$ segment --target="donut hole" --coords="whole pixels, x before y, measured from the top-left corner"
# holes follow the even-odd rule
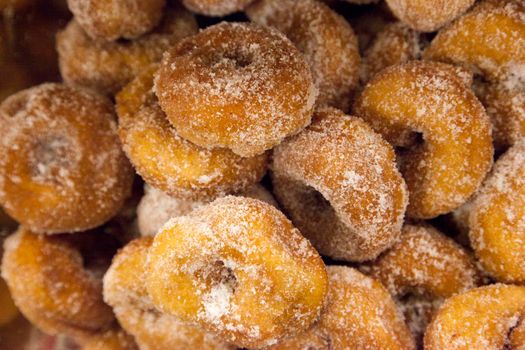
[[[205,281],[205,283],[208,287],[212,288],[220,286],[228,290],[232,294],[234,293],[237,287],[238,283],[237,279],[232,268],[228,266],[223,260],[219,259],[214,259],[211,263],[204,266],[196,271],[196,276],[198,280]]]
[[[237,70],[245,68],[249,66],[253,63],[254,59],[253,55],[248,52],[244,52],[241,50],[233,50],[223,53],[214,55],[210,58],[210,62],[208,62],[210,66],[227,66],[232,67]]]
[[[33,151],[32,157],[30,157],[30,170],[33,177],[36,181],[58,184],[68,175],[68,170],[74,166],[73,158],[71,157],[72,151],[72,144],[65,136],[59,135],[45,135],[36,139],[32,149]]]
[[[419,149],[423,146],[425,142],[423,133],[414,131],[411,131],[402,136],[400,142],[396,144],[394,148],[399,168],[403,162],[404,158],[410,157],[413,152]]]
[[[398,298],[398,305],[403,314],[408,326],[415,338],[417,344],[422,344],[424,333],[434,314],[442,303],[441,299],[433,299],[418,292],[409,292]]]

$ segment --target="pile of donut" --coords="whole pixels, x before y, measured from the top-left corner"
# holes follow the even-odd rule
[[[21,316],[46,334],[64,336],[85,350],[287,349],[291,350],[398,349],[458,350],[463,349],[525,350],[525,0],[331,0],[66,0],[1,0],[3,28],[0,32],[0,99],[0,190],[2,251],[0,289],[0,349],[17,349],[3,342],[1,329]]]

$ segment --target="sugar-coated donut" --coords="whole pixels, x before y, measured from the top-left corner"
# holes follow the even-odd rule
[[[360,60],[357,38],[348,22],[341,16],[324,4],[316,0],[259,0],[247,8],[246,12],[252,21],[260,24],[274,27],[285,34],[304,54],[307,61],[311,68],[314,81],[319,89],[319,95],[317,99],[317,106],[326,105],[336,107],[345,111],[349,109],[353,93],[358,81],[358,75]]]
[[[272,170],[272,180],[276,197],[294,223],[322,254],[337,259],[356,261],[373,259],[397,240],[400,234],[408,197],[405,184],[396,167],[394,149],[359,118],[347,116],[335,109],[327,108],[316,112],[312,125],[300,134],[284,142],[274,150]]]
[[[460,350],[481,349],[488,350],[511,349],[522,349],[525,344],[522,337],[523,333],[525,313],[525,287],[500,284],[495,284],[474,289],[450,298],[445,302],[431,322],[425,335],[425,349],[432,350],[444,349],[451,350]]]
[[[182,0],[183,5],[193,12],[209,16],[224,16],[236,12],[240,11],[250,4],[253,0]]]
[[[78,343],[82,345],[82,350],[139,350],[132,336],[123,331],[117,324],[115,326],[107,330],[97,333],[83,336],[79,339],[76,339]]]
[[[474,4],[475,0],[386,0],[386,2],[395,16],[412,28],[418,31],[427,32],[432,32],[442,27],[464,13],[468,8]]]
[[[114,110],[111,102],[104,97],[93,92],[60,84],[48,83],[22,91],[5,100],[0,107],[0,154],[0,202],[8,214],[20,223],[35,232],[55,233],[81,231],[101,225],[117,213],[130,192],[133,176],[132,169],[123,152],[117,134]]]
[[[68,0],[68,7],[74,15],[76,20],[79,24],[91,38],[112,41],[120,38],[133,39],[138,37],[152,30],[161,20],[166,0],[150,0],[146,1],[136,0]]]
[[[477,286],[479,282],[479,274],[473,261],[467,253],[455,242],[430,226],[423,226],[405,225],[400,240],[390,249],[369,265],[365,267],[365,271],[383,284],[401,305],[408,303],[404,308],[405,316],[412,331],[417,338],[421,338],[432,314],[446,298]]]
[[[73,236],[54,236],[38,235],[22,227],[16,233],[8,237],[4,244],[4,255],[2,261],[2,276],[6,281],[16,305],[27,319],[47,333],[52,334],[64,333],[76,337],[104,330],[112,324],[114,317],[110,307],[103,302],[101,274],[105,268],[104,264],[116,249],[115,243],[108,235],[95,233],[83,233]]]
[[[128,243],[114,258],[111,266],[104,277],[104,299],[112,306],[116,316],[124,329],[133,335],[141,350],[184,350],[189,349],[212,350],[234,350],[234,347],[203,331],[198,328],[183,323],[173,316],[162,313],[153,306],[143,283],[147,276],[146,265],[147,254],[153,241],[151,237],[144,237]]]
[[[329,350],[360,349],[391,350],[404,350],[415,349],[413,338],[389,293],[378,281],[364,275],[352,268],[340,266],[328,266],[329,288],[326,305],[318,322],[306,332],[294,337],[288,338],[268,349],[275,350],[306,350],[310,349]]]
[[[151,185],[173,196],[196,200],[212,199],[221,195],[238,192],[259,181],[266,172],[267,162],[267,154],[246,158],[241,157],[226,149],[204,149],[182,138],[169,123],[159,105],[156,97],[152,90],[154,73],[158,66],[151,66],[146,69],[117,95],[117,112],[119,116],[119,134],[123,144],[124,150],[140,175]]]
[[[4,326],[14,319],[18,314],[18,310],[14,303],[7,286],[4,280],[0,276],[0,327]]]
[[[354,113],[365,120],[399,150],[400,169],[408,186],[410,196],[407,215],[416,218],[432,218],[451,211],[465,202],[479,186],[492,165],[493,151],[490,122],[482,105],[466,85],[439,62],[414,61],[387,68],[373,78],[365,87],[354,106]]]
[[[164,51],[185,37],[196,33],[198,28],[194,16],[182,8],[176,7],[166,9],[162,22],[154,31],[135,40],[127,41],[108,42],[91,39],[83,30],[75,20],[71,21],[67,27],[57,35],[57,49],[59,56],[60,71],[64,81],[69,84],[89,87],[106,94],[115,94],[141,71],[150,64],[160,60]]]
[[[487,0],[482,2],[470,12],[460,18],[451,25],[441,30],[424,53],[423,58],[462,65],[482,74],[486,79],[503,83],[509,88],[514,87],[524,89],[525,74],[523,68],[525,64],[525,3],[520,0]]]
[[[521,90],[516,88],[507,88],[505,84],[495,83],[477,82],[474,86],[474,90],[478,98],[484,105],[493,125],[493,134],[494,144],[496,149],[506,149],[514,144],[520,139],[525,137],[525,89]]]
[[[194,36],[186,39],[165,53],[156,76],[154,88],[160,103],[170,122],[182,137],[200,146],[208,148],[224,147],[243,157],[258,155],[277,145],[286,137],[297,133],[310,123],[317,93],[309,67],[303,56],[285,36],[276,30],[246,23],[223,22],[206,29]]]
[[[209,201],[194,201],[170,196],[159,190],[146,184],[145,189],[145,193],[140,202],[137,208],[137,218],[140,234],[144,236],[154,236],[159,230],[169,219],[187,214],[199,207],[209,203]],[[266,190],[262,185],[257,184],[247,188],[238,195],[261,200],[277,207],[277,204],[271,193]]]
[[[318,317],[327,292],[327,278],[324,264],[315,250],[283,214],[274,207],[256,199],[228,196],[219,199],[184,216],[169,221],[156,236],[148,254],[148,273],[146,277],[146,285],[153,302],[160,310],[178,317],[183,321],[199,324],[203,328],[240,347],[258,348],[270,345],[287,336],[291,336],[307,329]]]
[[[361,80],[366,83],[373,76],[385,68],[397,64],[402,63],[419,58],[422,51],[422,40],[419,33],[400,22],[394,22],[386,25],[376,36],[371,42],[370,46],[365,51],[363,57],[363,64],[361,68]]]
[[[521,284],[525,284],[525,153],[525,139],[522,139],[497,160],[492,172],[474,198],[470,212],[469,225],[470,229],[469,234],[472,246],[484,269],[498,281]]]

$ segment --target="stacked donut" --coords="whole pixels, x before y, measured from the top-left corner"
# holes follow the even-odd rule
[[[2,329],[23,317],[48,335],[64,336],[86,350],[383,349],[524,349],[525,341],[525,3],[521,0],[387,0],[385,4],[373,1],[267,0],[69,0],[54,4],[50,15],[43,1],[0,1],[8,32],[0,34],[0,70],[8,72],[0,90],[5,99],[0,103],[0,230],[3,243],[0,286],[0,349]],[[47,49],[55,39],[39,40],[39,28],[56,34],[57,57]],[[60,30],[46,23],[58,16],[68,19]],[[25,64],[34,57],[42,57],[50,69]],[[53,79],[52,66],[60,70],[61,82],[44,82]]]

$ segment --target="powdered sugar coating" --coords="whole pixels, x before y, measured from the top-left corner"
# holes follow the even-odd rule
[[[504,84],[509,88],[525,89],[525,4],[520,0],[487,0],[482,2],[470,12],[460,18],[449,26],[441,30],[424,53],[424,58],[463,65],[482,75],[489,80]]]
[[[114,258],[111,266],[104,277],[104,300],[113,307],[116,316],[124,329],[133,335],[141,350],[184,350],[191,349],[214,350],[232,350],[236,347],[227,344],[212,335],[208,334],[196,327],[182,323],[176,317],[162,313],[154,307],[144,285],[144,281],[147,275],[145,271],[147,254],[153,240],[145,237],[129,242]]]
[[[432,32],[444,26],[465,12],[468,8],[474,4],[475,0],[386,0],[387,4],[394,14],[398,18],[412,28],[419,31],[426,32]]]
[[[511,346],[510,349],[518,349],[523,346],[523,342],[517,347],[512,347],[513,331],[523,329],[523,321],[525,313],[525,287],[500,284],[496,284],[474,289],[452,297],[446,301],[433,319],[425,335],[425,349],[432,350],[444,349],[455,350],[483,349],[488,350],[498,350]]]
[[[165,53],[159,70],[156,75],[154,90],[170,122],[182,137],[202,147],[210,148],[221,147],[230,149],[236,154],[246,157],[261,154],[281,142],[285,137],[295,134],[309,124],[317,93],[308,65],[301,54],[285,36],[273,29],[260,27],[255,24],[222,22],[202,31],[197,35],[183,41]]]
[[[525,89],[513,88],[508,88],[503,84],[495,83],[477,82],[474,86],[474,90],[477,96],[484,105],[493,125],[493,136],[496,149],[505,149],[513,145],[525,136]]]
[[[175,197],[196,200],[209,200],[222,195],[241,191],[260,180],[266,171],[268,155],[264,154],[249,158],[243,158],[226,149],[204,149],[182,138],[167,121],[166,116],[159,106],[158,101],[152,90],[153,84],[153,75],[159,66],[153,65],[146,69],[117,95],[117,112],[119,116],[119,133],[126,153],[137,170],[146,182]]]
[[[377,131],[396,147],[401,147],[398,154],[401,172],[408,186],[410,197],[407,215],[416,218],[431,218],[452,211],[466,201],[477,189],[492,165],[493,150],[491,132],[491,125],[483,107],[469,88],[448,69],[443,69],[443,64],[434,62],[414,61],[387,68],[373,78],[366,86],[354,105],[354,113],[368,122]],[[417,140],[418,134],[423,140]]]
[[[328,266],[327,270],[329,278],[329,290],[325,307],[322,312],[320,320],[306,332],[297,336],[286,339],[269,349],[274,350],[306,350],[313,349],[320,350],[343,349],[378,350],[403,350],[416,349],[412,337],[404,322],[403,318],[387,290],[377,281],[364,275],[352,268],[340,266]]]
[[[82,29],[75,20],[71,21],[67,27],[57,35],[57,49],[59,56],[60,72],[65,82],[69,84],[89,87],[102,93],[111,95],[116,93],[142,70],[152,63],[159,61],[162,57],[163,52],[183,38],[196,33],[198,28],[194,16],[185,10],[178,7],[166,9],[162,22],[153,32],[131,41],[125,41],[109,42],[91,39]]]
[[[114,320],[111,310],[102,300],[102,283],[95,270],[89,270],[78,248],[62,236],[52,236],[38,235],[21,227],[17,232],[6,239],[4,245],[4,253],[2,261],[2,276],[8,285],[15,303],[25,317],[47,333],[52,334],[65,333],[71,336],[84,336],[88,333],[97,332],[110,326]],[[102,238],[99,236],[90,238]]]
[[[153,29],[161,20],[166,0],[150,0],[146,1],[138,0],[67,0],[68,6],[77,21],[87,34],[94,39],[113,41],[120,38],[133,39],[138,37]]]
[[[224,16],[242,10],[254,0],[182,0],[183,4],[189,9],[193,12],[205,15],[212,16]]]
[[[412,294],[420,296],[429,301],[433,309],[448,297],[475,287],[479,284],[478,272],[473,261],[467,253],[451,239],[445,236],[435,229],[429,226],[421,226],[405,225],[399,242],[373,262],[366,269],[367,273],[381,282],[398,301],[402,306],[405,296]],[[423,310],[414,310],[415,305],[413,298],[408,298],[413,304],[406,307],[407,311],[411,313],[406,318],[414,320],[414,312],[423,311],[428,318],[421,320],[420,333],[416,335],[420,339],[432,315]]]
[[[348,22],[341,16],[327,6],[316,0],[259,0],[247,8],[246,12],[251,20],[262,25],[275,27],[286,35],[304,55],[311,69],[314,81],[319,89],[319,95],[317,99],[317,106],[333,106],[348,112],[352,96],[358,82],[358,70],[360,61],[357,38]]]
[[[408,196],[405,184],[395,165],[395,156],[392,147],[360,119],[348,116],[337,110],[328,108],[316,112],[312,125],[300,134],[286,141],[274,150],[272,170],[272,178],[276,197],[294,223],[322,254],[338,259],[357,261],[373,259],[396,241],[400,234]]]
[[[101,225],[117,213],[130,193],[133,171],[123,152],[117,135],[113,105],[104,97],[90,91],[58,84],[43,84],[15,94],[3,102],[0,108],[0,153],[4,155],[0,159],[0,201],[8,214],[27,227],[36,232],[56,233],[81,231]]]
[[[188,214],[195,209],[209,203],[209,201],[194,201],[170,196],[159,190],[147,185],[145,187],[145,194],[142,198],[137,209],[137,215],[139,230],[142,236],[154,236],[167,221],[172,218]],[[245,189],[238,195],[258,199],[264,201],[276,207],[278,206],[272,195],[263,186],[256,184]]]
[[[525,146],[525,139],[522,139],[498,160],[494,166],[493,170],[473,200],[469,221],[470,230],[469,234],[472,246],[484,269],[499,281],[521,284],[525,283]]]
[[[204,328],[241,347],[259,348],[273,344],[285,336],[291,336],[307,329],[318,317],[327,292],[327,278],[323,262],[315,250],[283,214],[270,205],[255,199],[229,196],[217,200],[192,212],[188,215],[170,220],[156,236],[148,255],[148,274],[146,280],[147,289],[155,305],[165,312],[175,315],[182,320],[198,324]]]

